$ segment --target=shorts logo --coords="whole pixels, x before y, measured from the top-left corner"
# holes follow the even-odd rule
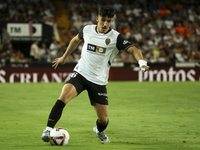
[[[99,96],[107,96],[107,93],[98,93]]]
[[[87,49],[89,52],[93,52],[97,54],[101,54],[99,55],[103,54],[104,55],[106,51],[106,48],[98,46],[91,44],[88,43],[87,48]]]
[[[106,45],[108,45],[111,41],[108,37],[105,41]]]
[[[70,77],[73,78],[74,78],[79,74],[77,72],[73,72]]]

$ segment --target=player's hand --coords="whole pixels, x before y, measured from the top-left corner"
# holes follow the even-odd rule
[[[64,65],[66,61],[67,60],[62,57],[58,57],[60,58],[56,58],[52,63],[54,64],[52,66],[55,70],[57,68],[59,64]]]
[[[147,66],[147,62],[145,60],[141,59],[138,61],[139,67],[140,65],[140,70],[143,72],[145,72],[149,70],[149,66]]]
[[[149,66],[144,65],[140,67],[140,70],[143,72],[145,72],[149,70]]]

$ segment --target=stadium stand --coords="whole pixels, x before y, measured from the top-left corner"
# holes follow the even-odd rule
[[[164,1],[156,0],[104,0],[100,1],[94,0],[79,0],[59,1],[51,0],[53,1],[43,0],[25,0],[11,1],[0,0],[0,21],[25,22],[32,20],[33,23],[42,22],[52,22],[56,24],[60,38],[58,42],[60,45],[56,57],[60,57],[67,46],[69,41],[75,36],[84,25],[89,24],[96,24],[97,8],[102,5],[109,5],[115,7],[117,13],[113,21],[112,27],[121,33],[126,38],[141,50],[141,51],[146,61],[153,63],[161,63],[165,62],[169,63],[182,62],[200,62],[200,1],[190,0],[162,0]],[[136,62],[134,58],[126,53],[120,52],[114,60],[116,62],[123,62],[132,63]],[[1,48],[5,44],[1,41],[0,49],[0,57],[8,59],[15,55],[18,56],[17,51],[13,51],[14,54],[8,54],[7,48]],[[66,62],[76,62],[80,56],[81,44],[71,55]],[[50,62],[50,45],[55,39],[55,35],[50,42],[45,43],[48,50],[45,50],[45,58],[39,60],[45,62]],[[28,55],[26,55],[26,60],[31,61]],[[41,48],[43,42],[38,46]],[[12,59],[13,60],[19,61],[19,59]],[[3,40],[3,35],[0,36]]]

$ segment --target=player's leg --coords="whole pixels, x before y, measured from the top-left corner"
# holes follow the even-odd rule
[[[75,87],[73,87],[75,86],[69,83],[68,83],[63,86],[63,87],[59,98],[53,107],[49,116],[49,117],[47,125],[48,126],[52,128],[53,128],[59,119],[60,119],[63,109],[68,102],[73,98],[77,96],[77,92]]]
[[[93,129],[93,130],[97,135],[102,142],[103,143],[110,143],[110,141],[106,134],[104,132],[108,124],[108,103],[107,90],[105,85],[99,85],[89,82],[88,85],[89,87],[87,89],[91,104],[94,108],[96,112],[98,118],[96,122],[97,127],[96,125]]]
[[[96,112],[98,118],[96,122],[96,124],[97,126],[93,128],[93,130],[97,135],[102,142],[103,143],[110,143],[110,141],[108,137],[104,132],[104,131],[107,127],[109,119],[108,121],[108,105],[99,104],[94,102],[93,105],[94,108]]]
[[[62,114],[62,112],[66,104],[73,98],[77,96],[77,92],[75,87],[73,87],[75,86],[69,83],[67,83],[63,86],[61,94],[59,98],[56,102],[52,108],[51,112],[50,112],[47,124],[46,131],[45,129],[41,137],[44,142],[48,142],[49,140],[49,136],[50,132],[56,124],[60,118]]]
[[[53,107],[50,113],[48,120],[46,129],[43,133],[42,137],[41,137],[43,141],[48,142],[49,140],[49,136],[50,132],[55,125],[58,121],[60,118],[62,114],[63,109],[68,102],[82,92],[85,88],[83,82],[83,77],[79,74],[77,72],[73,72],[69,79],[63,87],[62,90],[61,94],[59,98]]]
[[[108,105],[104,105],[100,104],[94,102],[93,105],[94,108],[96,112],[98,118],[96,122],[97,128],[99,131],[100,132],[104,131],[106,128],[108,124]]]

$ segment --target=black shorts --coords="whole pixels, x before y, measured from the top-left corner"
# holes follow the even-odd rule
[[[87,90],[91,105],[93,105],[93,102],[100,103],[98,104],[108,105],[108,101],[106,85],[98,85],[87,80],[87,79],[77,72],[73,72],[69,79],[65,82],[68,83],[70,83],[75,86],[76,89],[78,94],[79,95],[82,91]]]

